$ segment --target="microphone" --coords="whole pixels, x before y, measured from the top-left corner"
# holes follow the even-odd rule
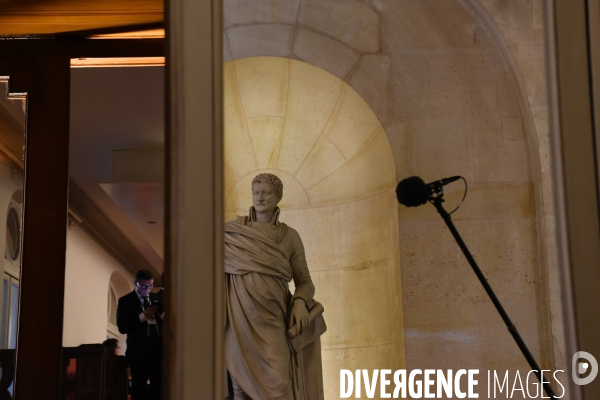
[[[433,194],[441,192],[441,187],[462,178],[459,176],[454,176],[436,181],[426,184],[420,177],[412,176],[413,177],[406,178],[399,182],[396,189],[396,193],[399,203],[409,207],[416,207],[426,203],[430,199]]]

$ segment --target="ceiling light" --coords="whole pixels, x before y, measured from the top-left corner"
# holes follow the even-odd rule
[[[165,66],[165,57],[139,57],[137,58],[79,58],[71,59],[71,68],[96,67],[130,67],[153,66]]]

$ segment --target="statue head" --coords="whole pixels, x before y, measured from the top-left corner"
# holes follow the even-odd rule
[[[255,211],[259,214],[265,214],[270,216],[275,210],[279,202],[282,198],[283,190],[283,185],[280,179],[275,175],[267,173],[256,175],[252,182],[253,204]]]
[[[267,183],[272,185],[274,191],[277,198],[277,202],[281,201],[283,193],[283,184],[279,177],[273,174],[267,173],[261,173],[254,178],[252,182],[252,189],[256,183]]]

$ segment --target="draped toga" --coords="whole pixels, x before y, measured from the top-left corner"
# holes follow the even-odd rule
[[[225,365],[229,374],[253,400],[293,400],[292,379],[292,359],[286,334],[288,323],[290,301],[300,297],[311,308],[315,291],[307,266],[303,245],[299,235],[295,230],[278,221],[279,208],[275,212],[270,223],[255,222],[254,210],[251,206],[250,217],[240,217],[225,224],[226,311],[225,356]],[[289,292],[288,284],[293,278],[296,288],[294,295]]]

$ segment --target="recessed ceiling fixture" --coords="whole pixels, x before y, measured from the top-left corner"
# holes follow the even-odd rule
[[[96,67],[131,67],[154,66],[165,66],[165,57],[141,57],[139,58],[79,58],[71,59],[71,68]]]
[[[110,33],[96,34],[89,37],[92,39],[126,39],[157,38],[165,38],[165,30],[161,28],[162,29],[151,29],[135,31]]]

